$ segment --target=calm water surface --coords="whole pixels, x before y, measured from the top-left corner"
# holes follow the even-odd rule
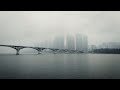
[[[0,79],[94,79],[98,78],[103,79],[115,79],[120,78],[120,55],[118,54],[42,54],[40,55],[18,55],[20,56],[12,55],[0,55]]]

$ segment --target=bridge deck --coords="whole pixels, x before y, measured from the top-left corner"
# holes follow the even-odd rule
[[[27,46],[23,46],[11,45],[0,45],[1,46],[12,47],[19,47],[30,48],[44,48],[42,47],[33,47]]]
[[[78,50],[74,50],[62,49],[50,48],[38,47],[33,47],[27,46],[23,46],[11,45],[0,45],[1,46],[10,47],[14,48],[12,47],[18,47],[29,48],[38,49],[36,48],[41,49],[46,49],[57,50],[70,51],[80,51]],[[81,52],[82,52],[82,51],[81,50]]]

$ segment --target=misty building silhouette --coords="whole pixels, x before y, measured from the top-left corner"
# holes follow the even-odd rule
[[[66,39],[66,49],[73,50],[75,50],[75,40],[73,36],[69,34],[67,34]]]
[[[62,36],[55,36],[53,42],[53,47],[59,49],[64,49],[65,48],[64,43],[64,36],[60,35]]]
[[[83,46],[82,45],[82,35],[80,34],[76,34],[76,50],[82,50]]]
[[[76,50],[81,50],[85,52],[89,51],[88,50],[88,39],[86,35],[83,35],[79,33],[78,33],[74,36],[76,36]]]
[[[83,47],[82,48],[84,52],[87,52],[88,50],[88,39],[86,35],[83,35],[82,42],[83,40],[82,45]]]
[[[107,48],[114,49],[112,48],[119,49],[120,47],[120,42],[104,42],[106,43],[102,43],[101,46],[100,44],[98,48]]]

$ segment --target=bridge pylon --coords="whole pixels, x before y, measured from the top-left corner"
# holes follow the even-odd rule
[[[19,51],[21,50],[16,50],[16,55],[19,55]]]

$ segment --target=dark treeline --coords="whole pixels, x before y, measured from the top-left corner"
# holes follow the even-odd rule
[[[95,49],[91,52],[96,53],[100,53],[113,54],[120,54],[120,49],[115,49],[103,48],[105,49],[101,48],[103,49]]]

